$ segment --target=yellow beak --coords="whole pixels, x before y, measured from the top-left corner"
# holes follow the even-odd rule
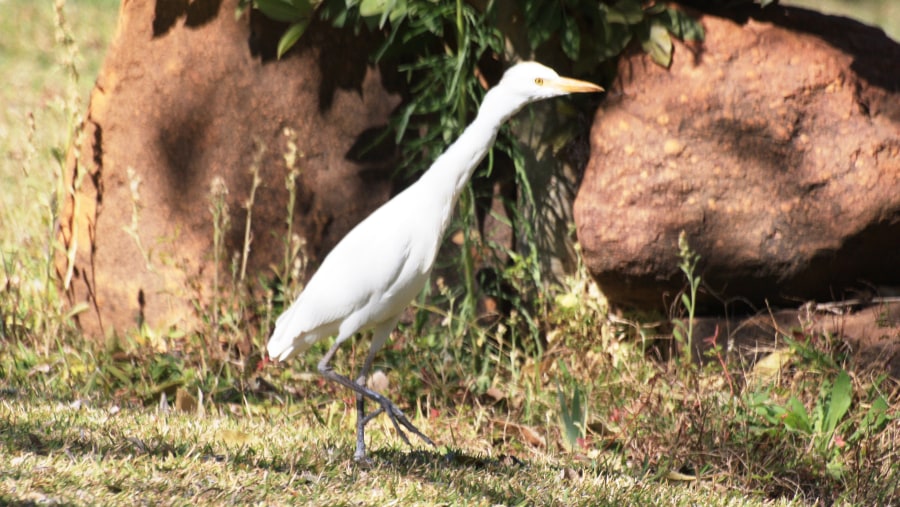
[[[561,77],[546,83],[551,87],[569,93],[604,92],[604,88],[590,82],[573,79],[571,78]]]

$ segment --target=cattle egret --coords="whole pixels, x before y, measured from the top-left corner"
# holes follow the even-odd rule
[[[284,361],[304,352],[321,339],[336,335],[336,340],[318,363],[318,371],[322,376],[355,392],[357,409],[357,443],[354,460],[367,461],[364,434],[366,424],[382,412],[386,413],[403,440],[410,445],[403,427],[434,447],[434,442],[417,429],[394,403],[366,386],[366,379],[376,354],[385,344],[403,311],[425,286],[457,200],[474,170],[493,143],[502,124],[525,105],[538,100],[579,92],[601,92],[604,88],[588,82],[562,77],[550,68],[534,62],[524,62],[511,67],[496,86],[487,92],[474,120],[457,139],[416,182],[376,210],[348,233],[331,251],[293,304],[279,317],[267,347],[270,358]],[[372,343],[356,381],[334,371],[330,363],[338,347],[354,333],[373,329]],[[364,403],[367,397],[381,406],[374,412],[366,416]]]

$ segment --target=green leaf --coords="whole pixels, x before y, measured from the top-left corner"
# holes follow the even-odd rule
[[[616,57],[630,42],[633,36],[630,26],[622,24],[615,24],[603,22],[599,37],[593,37],[586,40],[594,40],[594,51],[596,51],[601,61]]]
[[[564,435],[571,450],[578,445],[578,439],[584,437],[584,425],[585,413],[582,408],[583,394],[580,388],[576,385],[573,392],[571,404],[568,403],[566,397],[558,382],[557,385],[557,390],[560,407],[560,417],[563,424]]]
[[[660,15],[655,18],[666,27],[671,34],[680,39],[687,40],[704,41],[705,33],[702,24],[695,18],[684,12],[674,8],[669,7]]]
[[[108,373],[114,377],[124,386],[131,386],[132,382],[130,376],[125,373],[122,369],[115,365],[109,364],[104,368]]]
[[[635,0],[621,0],[611,7],[601,3],[601,8],[604,8],[606,12],[606,18],[608,22],[618,24],[634,25],[640,23],[644,18],[644,12],[639,1]]]
[[[310,22],[310,19],[305,19],[291,25],[280,38],[277,49],[277,58],[279,59],[292,47],[293,47],[306,30]]]
[[[885,397],[880,397],[874,401],[866,416],[867,420],[872,422],[866,425],[866,430],[879,431],[888,420],[887,412],[889,407]]]
[[[570,449],[574,449],[578,443],[578,439],[584,437],[585,433],[585,427],[586,413],[582,405],[584,400],[583,393],[578,385],[574,383],[571,403],[569,403],[558,381],[557,382],[557,391],[560,408],[560,416],[563,432]],[[562,376],[568,380],[570,385],[572,384],[569,372],[563,361],[558,361],[559,368]]]
[[[869,434],[880,430],[889,418],[887,414],[889,406],[884,397],[880,395],[872,404],[868,411],[860,422],[858,428],[848,440],[854,442],[863,437]]]
[[[312,12],[312,6],[309,0],[256,0],[256,6],[263,14],[272,19],[277,21],[290,23],[297,22],[305,18],[309,18]]]
[[[823,432],[829,436],[835,429],[837,425],[847,412],[852,402],[852,387],[850,375],[845,371],[841,370],[832,387],[830,398],[826,410]]]
[[[576,385],[574,388],[571,410],[571,417],[574,421],[573,426],[575,425],[580,437],[583,433],[583,427],[584,411],[582,407],[583,399],[583,394],[580,388]]]
[[[359,11],[361,16],[366,17],[380,16],[385,11],[388,0],[362,0],[359,4]]]
[[[573,61],[578,59],[580,48],[580,31],[577,23],[574,17],[570,16],[566,16],[563,18],[564,24],[564,29],[560,35],[562,48],[567,57]]]
[[[359,12],[361,17],[366,18],[379,18],[378,25],[381,29],[389,18],[394,22],[407,14],[407,2],[404,0],[362,0],[359,5]]]
[[[387,14],[390,21],[394,26],[407,16],[409,12],[408,7],[408,0],[395,0],[394,4]]]
[[[656,63],[664,67],[668,68],[671,63],[673,45],[666,28],[657,22],[653,22],[646,39],[642,41],[642,47],[651,57]]]
[[[825,394],[822,394],[810,413],[810,427],[811,433],[820,436],[824,434],[825,414],[826,403],[827,399]],[[827,382],[825,382],[822,387],[823,393],[826,390],[830,390],[831,384]],[[827,443],[827,439],[825,439],[825,443]]]
[[[811,434],[811,428],[808,415],[805,407],[797,397],[791,397],[788,402],[787,407],[787,411],[785,412],[783,422],[787,428],[807,434]]]
[[[665,11],[668,7],[662,2],[658,2],[660,3],[655,3],[648,7],[644,10],[645,14],[651,16],[657,15]]]
[[[394,142],[398,144],[400,143],[407,129],[410,118],[415,111],[415,103],[411,103],[402,109],[400,113],[395,116],[396,125],[394,129],[396,134],[395,135]]]
[[[349,23],[354,22],[357,18],[353,14],[359,12],[356,10],[350,11],[356,4],[343,0],[322,0],[316,8],[318,16],[323,20],[330,20],[333,26],[340,28],[344,27]]]
[[[781,424],[785,415],[787,412],[782,406],[761,404],[756,407],[757,414],[764,418],[769,424],[776,425]]]
[[[840,459],[840,454],[836,454],[826,465],[826,471],[828,475],[835,479],[840,479],[844,474],[846,470],[846,466]]]
[[[67,320],[73,318],[77,315],[88,310],[89,306],[87,302],[82,301],[69,308],[64,317]]]
[[[563,20],[560,6],[553,2],[547,2],[538,11],[533,14],[533,18],[529,20],[528,27],[529,28],[528,35],[530,44],[533,49],[538,47],[549,39],[560,30]]]

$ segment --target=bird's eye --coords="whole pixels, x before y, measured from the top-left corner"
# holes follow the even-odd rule
[[[534,79],[534,83],[539,86],[543,86],[544,82],[543,78],[538,77]]]

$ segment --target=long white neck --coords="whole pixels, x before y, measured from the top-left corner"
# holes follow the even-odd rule
[[[429,194],[434,198],[448,203],[451,208],[455,206],[460,194],[477,166],[485,156],[492,145],[502,124],[523,107],[529,101],[506,95],[493,89],[486,94],[476,117],[455,142],[434,162],[417,183],[431,187]]]

